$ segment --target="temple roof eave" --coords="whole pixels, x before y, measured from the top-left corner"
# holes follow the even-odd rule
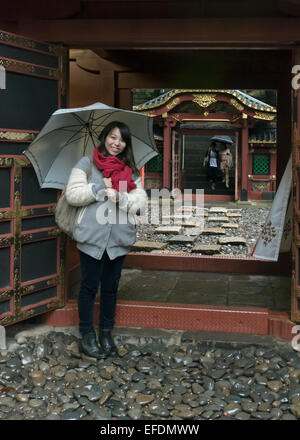
[[[242,105],[253,111],[262,112],[275,118],[277,112],[276,108],[238,90],[230,89],[173,89],[161,95],[142,104],[133,107],[133,111],[139,111],[153,117],[158,116],[157,109],[166,107],[173,98],[179,95],[193,94],[200,97],[202,95],[212,96],[218,94],[225,94],[232,97],[231,104],[242,111]]]

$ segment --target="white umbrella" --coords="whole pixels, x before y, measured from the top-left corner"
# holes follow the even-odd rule
[[[68,180],[71,170],[81,157],[86,155],[92,157],[93,149],[99,144],[98,137],[105,126],[112,121],[121,121],[129,126],[132,136],[132,143],[133,153],[136,165],[139,169],[152,158],[158,154],[153,135],[153,119],[141,113],[111,107],[101,103],[96,103],[89,106],[80,108],[59,109],[53,113],[48,121],[35,139],[24,153],[31,162],[36,174],[41,188],[49,188],[64,189]]]

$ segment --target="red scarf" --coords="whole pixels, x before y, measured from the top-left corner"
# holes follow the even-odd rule
[[[93,160],[96,166],[102,173],[105,178],[111,178],[112,184],[112,188],[116,189],[118,192],[126,190],[128,192],[136,188],[136,185],[132,178],[132,169],[125,164],[124,160],[120,160],[114,156],[105,156],[99,152],[97,146],[94,150]],[[127,187],[124,188],[125,184],[121,184],[121,189],[118,183],[126,181]]]

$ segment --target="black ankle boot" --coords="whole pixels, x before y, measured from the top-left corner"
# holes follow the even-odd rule
[[[93,357],[98,359],[102,359],[106,358],[106,353],[103,351],[101,349],[98,345],[96,339],[96,335],[93,331],[84,335],[83,336],[81,342],[81,351],[88,356]]]
[[[115,356],[117,355],[117,348],[112,338],[110,329],[100,329],[99,332],[99,342],[102,348],[102,349],[106,355]]]

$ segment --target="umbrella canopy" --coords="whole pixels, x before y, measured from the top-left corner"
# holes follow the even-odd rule
[[[101,103],[96,103],[89,106],[80,108],[60,109],[55,111],[35,139],[24,153],[31,162],[36,173],[41,188],[48,188],[65,189],[71,170],[81,157],[86,156],[92,157],[93,149],[99,144],[98,137],[105,126],[112,121],[121,121],[129,126],[132,136],[132,143],[133,153],[136,165],[139,169],[152,158],[158,154],[153,135],[153,119],[141,113],[114,108]]]
[[[233,143],[232,139],[228,136],[216,135],[211,138],[211,141],[219,142],[221,143],[228,144],[232,145]]]

